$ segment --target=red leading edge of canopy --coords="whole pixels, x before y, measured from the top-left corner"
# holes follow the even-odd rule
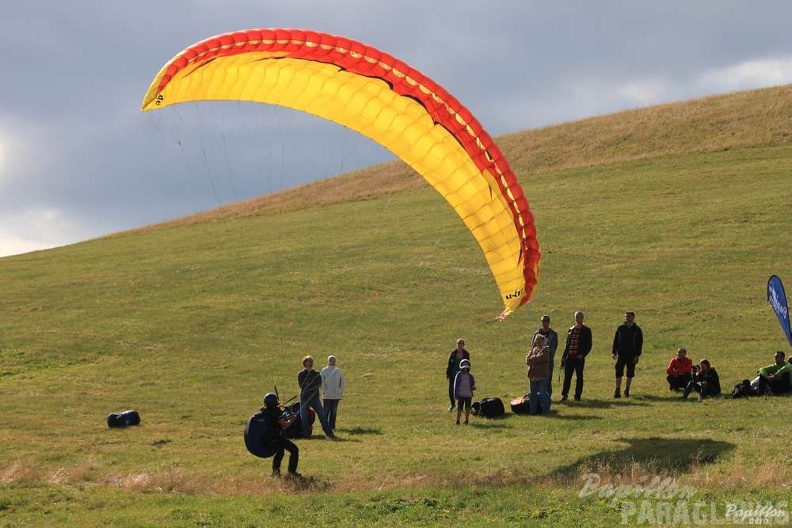
[[[498,183],[500,192],[510,206],[515,226],[521,238],[522,250],[520,257],[527,290],[521,301],[521,305],[530,300],[536,281],[535,268],[538,262],[538,245],[528,202],[517,182],[514,174],[499,148],[467,108],[431,79],[393,56],[352,39],[315,31],[294,29],[252,29],[222,34],[205,40],[188,47],[170,62],[159,83],[157,93],[161,92],[180,71],[191,65],[204,63],[215,58],[251,52],[283,53],[284,57],[317,61],[332,64],[352,73],[381,79],[390,85],[395,92],[421,102],[434,121],[449,130],[460,143],[480,170],[489,172]],[[533,259],[526,261],[527,255],[534,255]]]

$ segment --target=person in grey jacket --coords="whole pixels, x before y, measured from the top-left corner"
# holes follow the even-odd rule
[[[328,357],[328,365],[321,370],[322,386],[323,404],[327,420],[331,429],[335,431],[338,405],[342,397],[345,386],[345,380],[342,371],[336,367],[337,359],[333,354]]]

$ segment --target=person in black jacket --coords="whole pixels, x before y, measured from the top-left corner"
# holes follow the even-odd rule
[[[465,343],[464,339],[460,338],[456,342],[456,347],[450,354],[446,371],[446,376],[448,383],[448,394],[450,402],[450,406],[448,408],[448,412],[451,412],[455,407],[456,403],[454,391],[454,381],[457,374],[461,371],[460,364],[463,359],[470,360],[470,354],[465,348]]]
[[[632,310],[625,312],[625,322],[618,327],[615,333],[612,350],[613,359],[616,360],[615,369],[616,383],[613,398],[621,398],[621,390],[622,378],[624,375],[625,366],[627,371],[627,379],[625,387],[624,396],[629,398],[631,384],[635,374],[635,367],[638,362],[642,352],[643,338],[642,331],[639,326],[635,323],[635,314]]]
[[[328,438],[336,438],[327,420],[320,400],[319,393],[322,383],[321,374],[313,369],[314,359],[310,356],[306,356],[303,360],[303,368],[298,374],[297,379],[300,390],[300,411],[302,430],[302,437],[311,437],[310,409],[313,408],[320,421],[323,431]]]
[[[686,399],[692,390],[696,390],[699,394],[698,402],[700,402],[705,398],[711,396],[716,396],[720,394],[721,390],[718,373],[707,359],[702,359],[698,366],[693,366],[693,380],[688,383],[681,398]]]
[[[261,458],[267,458],[273,455],[272,470],[273,476],[280,476],[281,463],[286,451],[290,453],[288,469],[289,476],[296,478],[301,476],[297,471],[299,456],[299,449],[294,443],[284,437],[284,431],[299,418],[293,414],[284,414],[280,408],[277,394],[269,393],[264,396],[264,405],[259,412],[251,416],[245,429],[244,437],[246,446],[250,453]]]
[[[578,310],[574,315],[576,324],[568,329],[565,347],[561,361],[561,365],[564,369],[564,378],[561,401],[567,400],[571,382],[572,374],[576,374],[576,383],[574,399],[580,401],[582,394],[584,380],[583,375],[586,356],[590,353],[592,346],[592,333],[589,327],[584,324],[584,313]]]

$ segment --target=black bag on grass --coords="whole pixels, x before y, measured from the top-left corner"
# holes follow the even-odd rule
[[[751,387],[750,381],[747,379],[745,379],[739,383],[735,385],[731,393],[731,397],[732,399],[757,395],[753,391]]]
[[[121,412],[110,413],[107,418],[107,425],[111,428],[117,428],[126,427],[132,425],[139,425],[141,420],[138,412],[134,410],[129,410]]]
[[[529,414],[530,410],[529,401],[530,395],[525,395],[513,399],[510,403],[511,410],[515,414]]]
[[[505,411],[504,404],[500,398],[485,398],[480,401],[472,404],[474,414],[478,416],[490,418],[504,415]]]

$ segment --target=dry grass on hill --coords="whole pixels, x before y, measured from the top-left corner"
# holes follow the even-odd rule
[[[777,145],[792,142],[792,85],[773,88],[739,92],[633,110],[502,136],[496,140],[518,176],[586,166],[592,166],[678,154],[726,150],[741,147]],[[398,192],[426,184],[419,176],[402,162],[392,162],[302,186],[232,204],[156,226],[197,223],[232,218],[276,213],[349,201],[362,200]]]
[[[498,143],[518,174],[549,171],[697,152],[708,152],[758,146],[777,145],[792,142],[792,85],[774,88],[740,92],[627,111],[500,137]]]

